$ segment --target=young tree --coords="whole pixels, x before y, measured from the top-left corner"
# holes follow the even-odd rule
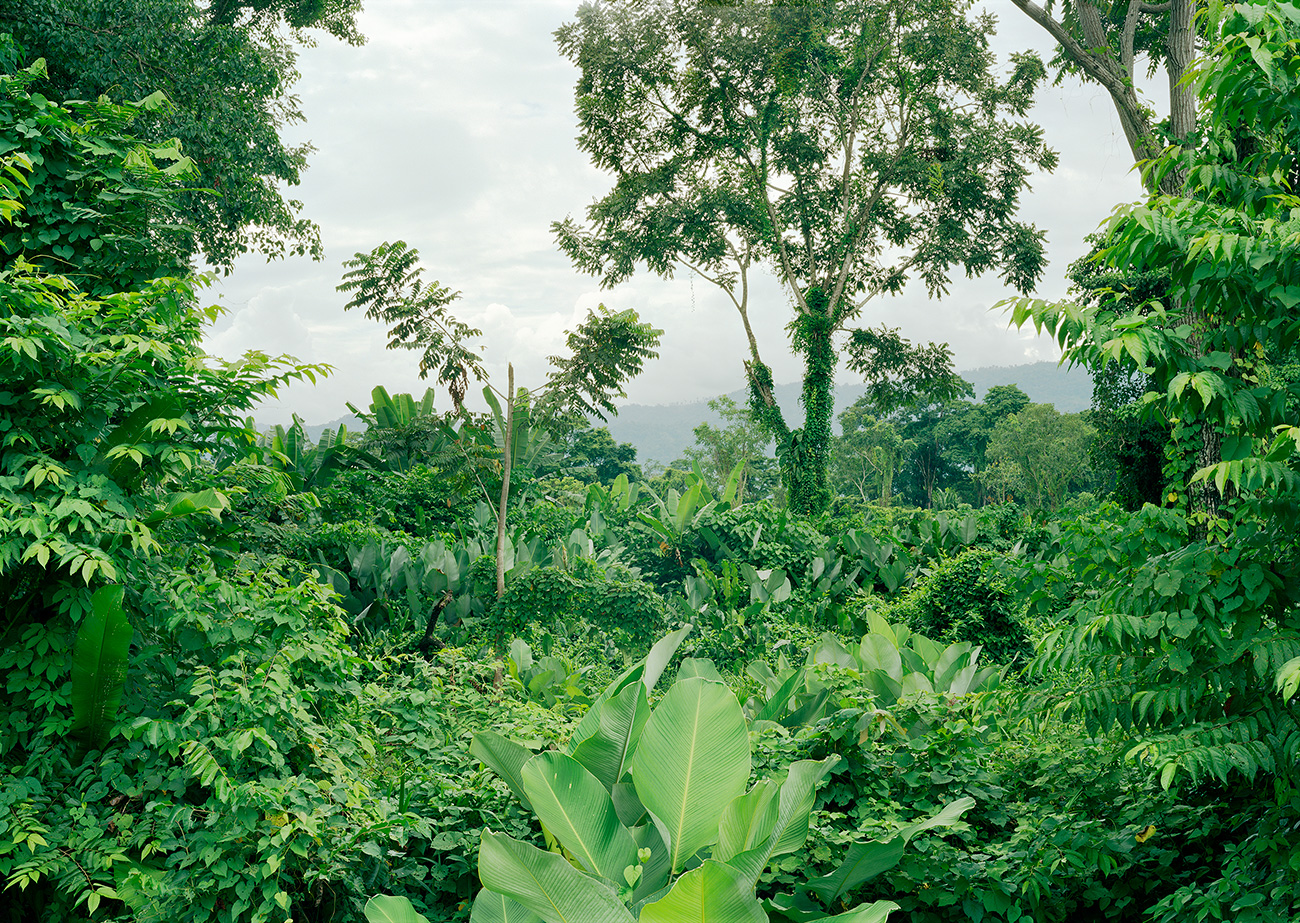
[[[602,305],[565,337],[571,355],[549,357],[553,367],[543,388],[533,392],[515,391],[513,364],[507,364],[507,384],[504,393],[488,384],[483,393],[501,421],[502,480],[497,513],[497,595],[504,594],[506,523],[512,466],[516,456],[515,409],[521,395],[528,403],[531,424],[561,428],[591,414],[603,419],[615,412],[614,398],[626,396],[621,386],[640,372],[645,361],[656,357],[662,331],[640,321],[635,311],[612,312]],[[381,244],[368,254],[357,253],[343,264],[346,270],[337,291],[352,295],[344,309],[363,308],[367,317],[390,324],[388,348],[421,349],[420,378],[436,370],[438,381],[448,388],[457,410],[461,411],[470,376],[486,381],[479,353],[469,348],[465,341],[482,333],[458,320],[446,308],[460,295],[434,282],[425,284],[417,250],[400,241]],[[498,399],[504,400],[504,415]]]
[[[570,219],[553,225],[560,245],[578,267],[611,286],[629,277],[639,263],[666,277],[684,265],[720,287],[737,310],[749,345],[747,372],[753,413],[774,436],[791,507],[807,513],[825,508],[833,405],[832,384],[846,334],[875,295],[898,292],[913,275],[941,294],[954,267],[972,274],[996,269],[1021,292],[1030,289],[1044,266],[1041,233],[1014,216],[1030,170],[1056,164],[1037,127],[1022,121],[1045,69],[1034,57],[1017,55],[1005,83],[995,78],[987,42],[993,19],[972,14],[968,0],[846,0],[801,4],[753,0],[724,4],[632,0],[618,3],[588,3],[556,34],[560,50],[582,69],[576,91],[581,147],[616,180],[612,191],[589,206],[585,225]],[[773,381],[749,318],[749,272],[762,264],[774,270],[793,300],[790,342],[804,360],[802,427],[788,425],[772,393]]]

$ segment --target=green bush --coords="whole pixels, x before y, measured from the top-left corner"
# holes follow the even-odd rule
[[[667,611],[663,601],[649,584],[636,578],[608,580],[596,569],[566,570],[552,565],[531,569],[508,583],[505,593],[490,610],[487,623],[494,636],[504,639],[530,632],[534,634],[551,631],[563,620],[579,618],[600,631],[613,631],[625,636],[633,647],[647,646],[662,633],[667,621]]]
[[[1006,579],[997,573],[997,556],[989,549],[975,547],[941,561],[896,602],[886,608],[885,616],[889,621],[902,622],[918,634],[947,643],[962,641],[983,645],[986,658],[1003,664],[1027,659],[1032,653],[1025,627],[1016,612],[1017,606],[1014,594]]]

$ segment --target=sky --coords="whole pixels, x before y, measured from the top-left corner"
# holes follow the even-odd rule
[[[386,350],[385,328],[356,311],[344,312],[347,297],[335,291],[344,259],[400,238],[419,250],[427,276],[463,293],[454,306],[459,318],[483,331],[485,368],[501,388],[510,361],[520,387],[544,384],[549,356],[564,352],[564,334],[597,305],[628,309],[665,331],[657,358],[626,386],[626,403],[663,404],[704,400],[742,387],[746,345],[738,315],[723,294],[685,270],[666,281],[644,271],[609,291],[575,269],[553,243],[550,222],[582,212],[612,184],[577,147],[572,94],[578,71],[555,48],[552,32],[575,14],[578,0],[367,0],[358,24],[368,43],[353,48],[326,36],[299,54],[297,92],[306,120],[284,130],[290,142],[310,141],[316,147],[301,185],[287,192],[321,228],[325,260],[244,258],[208,292],[227,312],[209,331],[207,351],[232,360],[252,348],[334,367],[317,385],[294,384],[256,412],[260,423],[287,422],[292,412],[315,424],[345,416],[348,400],[365,409],[373,386],[420,395],[432,382],[418,379],[418,352]],[[1046,232],[1050,264],[1035,295],[1058,299],[1066,294],[1065,269],[1085,250],[1083,240],[1118,204],[1138,199],[1142,190],[1108,96],[1097,86],[1069,81],[1041,89],[1032,115],[1061,159],[1054,173],[1034,175],[1019,214]],[[1014,293],[992,273],[980,279],[955,278],[947,296],[932,301],[919,284],[894,297],[874,300],[863,315],[863,325],[897,327],[911,340],[948,342],[958,369],[1059,359],[1051,339],[1008,328],[1006,316],[989,308]],[[763,274],[751,292],[751,315],[764,357],[778,382],[798,381],[801,365],[784,340],[790,301],[774,277]],[[986,0],[1000,22],[994,44],[1002,63],[1011,51],[1032,48],[1051,53],[1045,34],[1006,0]],[[450,407],[444,390],[436,405]]]

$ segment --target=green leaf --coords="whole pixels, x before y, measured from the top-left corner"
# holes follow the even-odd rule
[[[532,807],[522,782],[521,773],[525,764],[533,758],[533,753],[523,746],[491,731],[482,731],[475,734],[470,747],[470,753],[498,774],[520,801],[525,810]]]
[[[91,599],[91,609],[78,629],[73,652],[71,701],[74,720],[70,732],[78,741],[78,761],[92,749],[102,749],[113,725],[125,685],[130,647],[133,631],[122,605],[124,591],[122,586],[105,586],[94,592]]]
[[[767,916],[750,888],[744,886],[735,870],[713,859],[708,859],[699,867],[682,875],[664,897],[643,907],[639,919],[643,923],[767,923]]]
[[[897,865],[905,852],[906,842],[900,835],[886,840],[876,840],[850,845],[844,860],[831,874],[810,880],[806,885],[827,904],[864,882]]]
[[[609,793],[599,780],[573,758],[556,751],[549,751],[535,757],[522,768],[522,782],[536,813],[544,825],[587,870],[617,882],[625,868],[636,863],[636,847],[631,836],[619,821]]]
[[[601,718],[600,706],[626,688],[629,683],[641,681],[648,693],[652,692],[660,677],[681,643],[694,627],[688,624],[683,628],[670,633],[654,644],[644,660],[628,668],[612,683],[603,692],[583,716],[571,736],[569,745],[570,751],[597,732]]]
[[[890,901],[877,901],[870,904],[865,904],[840,914],[823,918],[825,920],[841,921],[839,923],[884,923],[892,911],[899,909],[900,905]]]
[[[475,899],[471,912],[470,923],[542,923],[542,918],[509,897],[486,889],[481,889]]]
[[[428,918],[417,912],[407,898],[398,896],[376,895],[367,902],[363,912],[368,923],[429,923]]]
[[[810,816],[815,803],[816,784],[840,761],[837,755],[821,761],[802,760],[790,765],[785,782],[781,783],[776,812],[768,837],[753,837],[753,846],[742,852],[738,850],[725,854],[720,840],[717,857],[737,869],[743,881],[752,889],[773,857],[793,852],[801,848],[808,835]]]
[[[743,793],[750,774],[750,751],[747,727],[737,699],[725,685],[698,677],[677,681],[654,710],[645,726],[633,762],[632,771],[638,794],[653,819],[670,851],[672,871],[680,870],[698,850],[715,842],[722,812],[730,800]]]
[[[769,840],[777,819],[779,787],[770,780],[760,780],[746,793],[732,800],[723,813],[719,826],[718,842],[712,857],[723,862],[728,862],[737,855],[755,848]]]
[[[482,835],[479,859],[479,877],[485,888],[511,898],[549,923],[633,923],[633,917],[609,885],[578,870],[560,855],[544,851],[505,835],[485,830]]]
[[[611,699],[592,707],[597,713],[599,721],[595,733],[572,748],[572,756],[603,784],[610,791],[623,778],[650,712],[646,689],[643,683],[637,682],[629,685]]]
[[[790,700],[798,688],[806,680],[806,671],[801,668],[792,673],[771,695],[767,702],[763,706],[754,716],[754,721],[771,720],[778,720],[786,711]]]

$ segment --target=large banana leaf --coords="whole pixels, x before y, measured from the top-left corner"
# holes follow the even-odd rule
[[[737,870],[743,884],[752,890],[762,872],[773,857],[793,852],[802,846],[808,835],[810,815],[814,805],[816,785],[839,760],[837,755],[821,761],[802,760],[791,765],[785,782],[781,785],[775,815],[767,837],[754,839],[754,843],[742,852],[738,851],[725,861]]]
[[[584,715],[571,735],[569,749],[571,754],[577,745],[597,732],[601,715],[600,707],[611,698],[624,690],[629,684],[639,681],[644,685],[648,694],[653,691],[660,677],[681,643],[694,627],[688,625],[670,633],[654,644],[644,660],[630,667],[606,688]]]
[[[125,684],[130,647],[133,631],[122,605],[124,591],[121,586],[105,586],[96,591],[91,597],[91,611],[85,616],[76,636],[73,653],[71,702],[73,713],[72,736],[78,741],[77,760],[83,758],[90,750],[103,748],[115,720]]]
[[[542,918],[507,896],[482,888],[474,901],[471,912],[470,923],[542,923]]]
[[[779,787],[770,780],[760,780],[747,793],[732,800],[723,813],[720,821],[718,842],[712,857],[723,862],[728,862],[736,855],[754,849],[769,840],[777,819],[779,802]]]
[[[634,918],[608,884],[580,871],[558,854],[544,851],[505,835],[485,830],[482,835],[479,859],[479,876],[484,888],[509,897],[538,915],[547,923],[634,923]]]
[[[638,795],[649,812],[670,852],[670,867],[677,872],[700,849],[716,841],[721,813],[730,801],[745,791],[751,764],[747,725],[735,696],[724,684],[696,677],[676,682],[650,715],[633,759],[632,772]]]
[[[751,890],[742,884],[735,870],[713,859],[708,859],[700,866],[682,875],[664,897],[643,907],[639,918],[642,923],[767,923],[767,915]]]
[[[599,780],[574,759],[554,750],[533,757],[522,769],[522,781],[534,810],[543,824],[587,870],[615,882],[622,881],[624,869],[637,864],[636,846],[630,834],[619,821],[609,793]]]
[[[368,923],[429,923],[428,918],[417,912],[407,898],[398,896],[376,895],[366,903],[363,913]]]
[[[610,699],[592,708],[597,710],[599,723],[595,733],[573,747],[572,756],[597,778],[611,792],[627,770],[641,733],[650,713],[645,685],[634,681]]]
[[[491,731],[481,731],[474,735],[469,752],[498,774],[520,801],[524,809],[531,809],[531,803],[523,786],[521,773],[524,766],[533,757],[533,753],[523,746]]]
[[[899,905],[891,901],[877,901],[871,904],[864,904],[843,913],[821,919],[828,921],[838,921],[838,923],[883,923],[893,910],[899,909]]]

